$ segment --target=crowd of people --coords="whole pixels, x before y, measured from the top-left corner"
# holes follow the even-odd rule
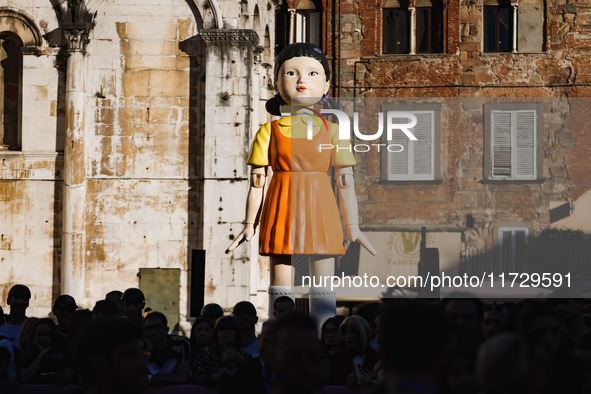
[[[0,391],[33,384],[79,385],[81,393],[137,393],[150,386],[168,386],[173,393],[175,385],[192,384],[217,387],[221,394],[247,393],[262,394],[314,393],[324,385],[339,385],[365,389],[372,394],[446,393],[451,394],[508,394],[591,393],[591,333],[588,302],[581,298],[556,298],[515,302],[486,302],[464,296],[438,300],[391,299],[362,305],[350,316],[335,316],[325,321],[319,334],[313,320],[306,314],[295,310],[293,300],[286,296],[275,300],[271,319],[263,323],[257,336],[258,310],[248,301],[238,302],[226,316],[221,305],[207,304],[194,321],[189,335],[172,334],[168,319],[162,312],[146,310],[144,293],[136,288],[110,292],[90,310],[79,308],[71,295],[61,295],[55,300],[50,317],[27,317],[26,312],[32,292],[24,285],[15,285],[10,289],[7,300],[8,315],[0,310]]]

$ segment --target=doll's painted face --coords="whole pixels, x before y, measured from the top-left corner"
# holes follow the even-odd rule
[[[313,58],[303,56],[292,58],[284,62],[279,71],[277,79],[277,89],[280,95],[289,105],[302,106],[309,106],[316,103],[328,92],[329,86],[323,66],[319,61]]]

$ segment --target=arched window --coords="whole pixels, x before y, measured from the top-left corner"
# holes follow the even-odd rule
[[[275,53],[278,54],[284,47],[290,43],[290,32],[293,36],[293,42],[307,42],[320,46],[322,34],[321,33],[322,5],[320,0],[298,0],[295,7],[295,14],[293,19],[289,11],[286,1],[283,1],[281,6],[276,15],[276,28]]]
[[[0,121],[0,149],[18,150],[20,147],[20,117],[21,107],[22,55],[21,50],[23,43],[19,36],[11,32],[2,32],[0,35]]]

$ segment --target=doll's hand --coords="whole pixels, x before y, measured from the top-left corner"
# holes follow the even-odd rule
[[[371,254],[375,256],[377,253],[375,249],[371,244],[364,234],[363,234],[356,223],[351,225],[347,226],[347,230],[349,238],[354,242],[358,242],[362,246]]]
[[[247,223],[244,228],[238,235],[234,240],[232,244],[226,249],[225,253],[227,254],[234,250],[235,248],[245,241],[249,241],[253,237],[255,233],[254,224],[251,224]]]

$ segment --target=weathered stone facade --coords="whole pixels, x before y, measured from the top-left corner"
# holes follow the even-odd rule
[[[0,265],[1,299],[5,299],[11,284],[23,283],[32,287],[31,315],[42,316],[50,312],[52,300],[62,293],[72,294],[81,306],[90,308],[110,290],[137,287],[139,268],[172,268],[180,270],[179,308],[181,321],[189,317],[191,251],[206,249],[205,300],[229,307],[239,300],[249,299],[262,308],[267,305],[256,296],[267,289],[265,265],[259,268],[255,243],[244,247],[229,257],[223,254],[242,219],[248,184],[244,161],[252,135],[267,118],[258,101],[269,97],[268,82],[273,40],[274,2],[249,0],[190,0],[158,1],[120,0],[75,2],[36,0],[0,1],[0,34],[16,34],[22,42],[22,81],[19,147],[1,150],[2,170],[0,181]]]

